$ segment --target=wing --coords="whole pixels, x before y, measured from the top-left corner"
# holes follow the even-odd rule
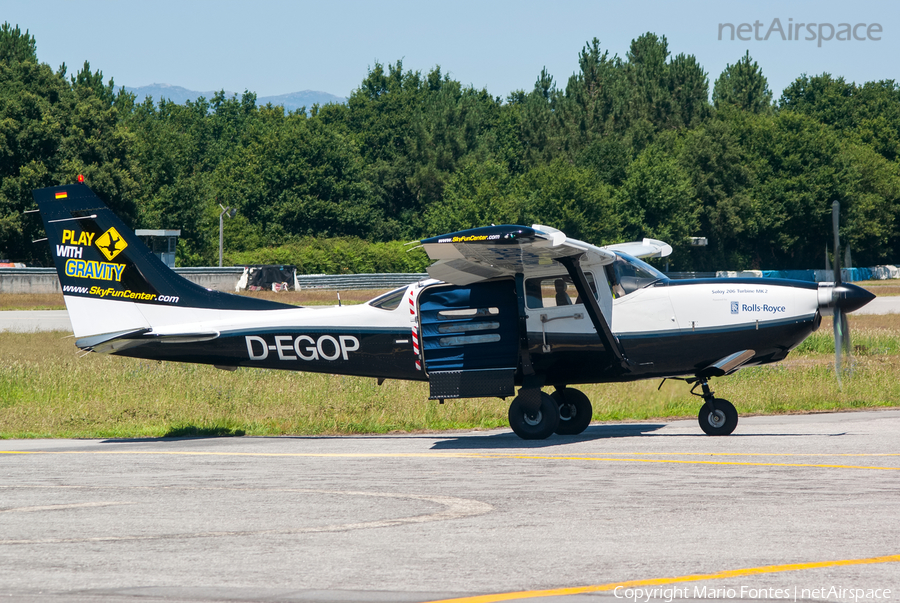
[[[650,257],[665,257],[671,254],[673,250],[671,246],[662,241],[646,238],[641,241],[638,241],[611,245],[602,247],[605,251],[622,252],[637,258]]]
[[[466,285],[483,280],[505,276],[509,276],[550,265],[559,258],[585,256],[585,262],[603,265],[615,260],[615,254],[611,251],[569,238],[559,230],[541,225],[529,227],[513,225],[503,225],[471,229],[424,239],[420,242],[431,259],[438,261],[427,269],[432,278],[458,285]]]

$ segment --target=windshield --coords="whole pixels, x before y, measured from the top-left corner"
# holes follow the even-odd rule
[[[623,296],[661,281],[665,282],[669,279],[664,274],[648,264],[628,254],[617,252],[618,258],[610,265],[606,267],[612,290],[615,298]]]

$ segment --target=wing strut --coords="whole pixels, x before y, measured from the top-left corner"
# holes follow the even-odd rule
[[[522,373],[524,378],[532,378],[535,374],[529,350],[527,331],[527,317],[525,303],[524,274],[518,272],[515,276],[515,280],[518,303],[519,337],[519,345]]]
[[[588,283],[580,264],[580,256],[569,256],[555,259],[566,268],[580,297],[584,302],[586,310],[593,324],[605,347],[615,355],[624,371],[629,372],[633,363],[627,358],[618,340],[613,334],[608,323],[605,319],[593,292],[589,287]]]

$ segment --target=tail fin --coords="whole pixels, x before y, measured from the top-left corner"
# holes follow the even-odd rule
[[[33,190],[33,196],[38,204],[76,337],[152,328],[150,316],[160,316],[160,307],[225,310],[260,310],[292,308],[288,305],[208,290],[179,276],[165,265],[112,212],[86,185],[76,184]],[[176,312],[167,323],[184,321],[190,313]]]

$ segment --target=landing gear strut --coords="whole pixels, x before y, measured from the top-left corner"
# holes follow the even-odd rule
[[[710,388],[706,379],[698,379],[692,388],[690,393],[703,398],[705,404],[699,409],[698,421],[702,430],[709,435],[729,435],[734,431],[738,423],[738,414],[734,406],[727,400],[714,397],[714,393]],[[694,393],[698,385],[702,387],[702,393]]]

